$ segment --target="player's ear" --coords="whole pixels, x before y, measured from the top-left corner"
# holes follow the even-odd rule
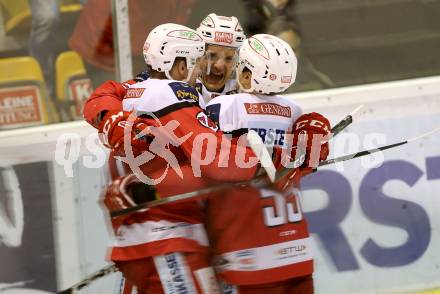
[[[176,63],[177,69],[178,71],[180,76],[186,77],[188,71],[187,70],[186,60],[183,58],[179,58],[177,59],[176,60],[177,65]]]
[[[245,89],[249,89],[251,87],[251,83],[252,73],[251,71],[245,68],[240,74],[239,72],[239,80],[242,85]]]
[[[177,57],[175,60],[173,65],[170,71],[171,76],[175,79],[178,80],[182,80],[186,78],[187,76],[188,71],[186,66],[186,62],[185,58]]]

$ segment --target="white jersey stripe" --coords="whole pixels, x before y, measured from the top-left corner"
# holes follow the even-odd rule
[[[182,238],[191,239],[203,246],[208,246],[208,239],[204,228],[202,224],[193,224],[182,222],[176,223],[162,220],[160,221],[148,221],[141,223],[137,223],[130,225],[123,225],[118,228],[116,238],[114,241],[113,247],[124,247],[136,245],[175,238]]]
[[[302,262],[311,260],[313,259],[311,247],[312,243],[310,238],[305,238],[303,239],[295,240],[276,244],[267,246],[253,248],[225,253],[220,256],[219,260],[221,259],[223,264],[217,267],[219,271],[256,271],[276,268]]]
[[[189,294],[197,294],[197,291],[195,287],[191,271],[186,263],[184,256],[180,253],[171,253],[171,254],[156,256],[154,258],[154,262],[162,284],[163,289],[166,294],[178,294],[182,293]]]

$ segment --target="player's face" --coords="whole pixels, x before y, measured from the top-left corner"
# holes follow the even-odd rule
[[[201,73],[201,79],[206,88],[210,91],[217,92],[222,90],[228,80],[230,79],[235,68],[236,58],[236,49],[234,48],[216,45],[207,45],[205,54],[201,61],[200,65]]]

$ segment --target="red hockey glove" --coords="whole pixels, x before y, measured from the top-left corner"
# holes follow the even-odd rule
[[[319,113],[313,112],[311,113],[304,114],[298,118],[293,127],[294,132],[292,158],[295,158],[295,156],[301,149],[305,149],[306,153],[304,164],[301,167],[313,168],[318,166],[319,162],[325,160],[329,153],[329,146],[327,141],[329,140],[331,132],[331,127],[329,121]]]
[[[159,198],[158,194],[153,186],[148,185],[139,180],[134,174],[131,174],[126,176],[120,177],[110,183],[110,185],[106,188],[104,196],[102,200],[105,206],[109,212],[112,212],[135,206],[135,205],[155,200]],[[118,221],[122,222],[125,217],[121,217]]]
[[[109,111],[100,123],[98,127],[100,140],[107,147],[117,151],[124,147],[124,133],[127,128],[127,140],[130,140],[130,146],[136,150],[143,150],[147,149],[153,137],[146,134],[140,137],[138,136],[142,131],[146,130],[151,126],[155,126],[155,120],[143,118],[135,115],[131,116],[132,112],[122,111]]]

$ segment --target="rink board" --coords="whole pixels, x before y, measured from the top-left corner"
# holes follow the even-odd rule
[[[387,151],[378,156],[359,159],[324,168],[314,175],[304,179],[303,208],[308,219],[314,242],[315,256],[315,282],[317,293],[406,293],[440,288],[440,165],[440,132],[425,139]],[[40,234],[35,234],[34,238],[45,238],[54,242],[53,246],[45,246],[41,253],[56,269],[56,288],[62,289],[79,280],[84,276],[104,266],[105,250],[108,240],[103,215],[97,203],[101,188],[107,182],[101,171],[107,152],[98,146],[95,130],[81,121],[66,124],[0,132],[0,166],[14,166],[22,192],[13,191],[10,202],[0,202],[18,215],[24,214],[22,228],[10,224],[3,234],[22,234],[21,241],[13,246],[0,243],[0,255],[16,250],[26,250],[27,233],[37,225],[33,220],[35,212],[24,208],[30,205],[25,201],[36,201],[26,189],[28,181],[22,174],[23,164],[35,168],[35,163],[44,162],[34,173],[48,174],[50,189],[42,184],[34,189],[43,189],[47,207],[38,206],[38,212],[52,219],[52,227],[45,230],[39,225]],[[440,126],[440,78],[421,79],[296,94],[287,96],[298,100],[306,112],[317,111],[327,115],[334,124],[360,104],[365,104],[366,112],[345,132],[332,142],[332,157],[411,138]],[[81,293],[117,293],[119,278],[114,276],[97,283]],[[26,284],[22,288],[51,292],[55,282],[40,281]],[[0,272],[0,288],[26,280],[19,275],[5,275]],[[15,271],[27,271],[23,256],[18,254]],[[71,166],[57,164],[70,157],[75,163]],[[0,211],[0,222],[11,216]],[[69,142],[66,150],[59,150],[63,142]],[[55,274],[48,268],[47,276]]]

